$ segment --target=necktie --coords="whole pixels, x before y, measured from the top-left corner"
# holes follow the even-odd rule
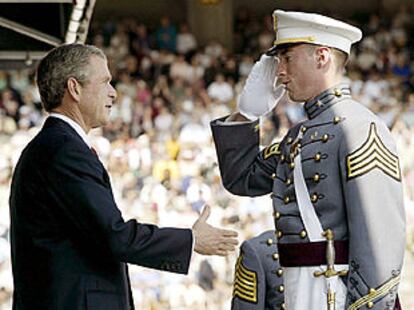
[[[98,155],[94,147],[89,148],[91,149],[92,153],[98,157]]]

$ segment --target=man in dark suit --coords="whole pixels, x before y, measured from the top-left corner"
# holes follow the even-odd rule
[[[134,309],[126,262],[151,268],[184,274],[188,271],[193,248],[198,253],[208,255],[225,255],[237,245],[236,232],[214,228],[206,223],[211,208],[206,207],[192,229],[160,228],[153,225],[141,224],[134,220],[124,221],[115,203],[108,174],[91,148],[86,135],[90,129],[105,125],[108,121],[110,110],[116,98],[116,92],[110,83],[111,79],[105,55],[97,47],[78,44],[69,44],[54,49],[40,62],[37,72],[37,82],[44,107],[50,114],[39,134],[31,141],[22,153],[13,176],[10,200],[12,263],[14,280],[13,310],[30,309],[97,309],[101,310]]]

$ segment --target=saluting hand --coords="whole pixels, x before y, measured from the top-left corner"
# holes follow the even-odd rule
[[[195,241],[195,245],[194,250],[198,253],[204,255],[214,255],[225,256],[234,251],[238,243],[237,236],[239,235],[236,231],[220,229],[214,227],[210,225],[206,222],[211,212],[210,206],[206,205],[197,221],[194,224],[192,228]]]
[[[261,56],[260,60],[255,63],[247,78],[246,83],[238,99],[237,103],[240,114],[252,121],[256,120],[256,119],[274,109],[277,104],[283,96],[285,92],[285,88],[282,84],[276,87],[277,77],[277,72],[279,63],[278,59],[272,56],[264,55]]]

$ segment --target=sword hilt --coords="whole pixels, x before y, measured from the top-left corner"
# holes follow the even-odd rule
[[[319,277],[323,275],[324,277],[328,278],[336,276],[345,276],[349,273],[348,272],[347,270],[336,271],[334,267],[335,261],[334,235],[333,231],[330,229],[328,229],[321,234],[325,237],[326,237],[327,241],[326,254],[327,265],[327,269],[324,271],[315,271],[314,274],[315,277]]]
[[[322,272],[320,271],[315,271],[314,274],[315,277],[318,277],[323,275],[324,277],[328,278],[336,276],[345,276],[348,274],[348,270],[343,270],[337,271],[333,269],[328,269]]]

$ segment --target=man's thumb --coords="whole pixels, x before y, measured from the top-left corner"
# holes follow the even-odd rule
[[[210,215],[211,211],[211,207],[209,205],[205,205],[199,218],[200,221],[202,221],[206,222],[208,218]]]
[[[277,102],[281,100],[286,91],[286,89],[284,85],[278,85],[278,86],[274,88],[272,93],[274,98]]]

